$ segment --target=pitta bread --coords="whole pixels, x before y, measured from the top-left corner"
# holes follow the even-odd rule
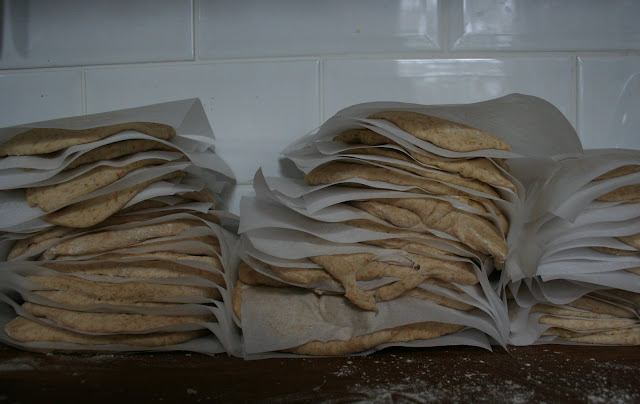
[[[50,276],[46,275],[35,275],[26,277],[50,290],[70,291],[77,294],[83,295],[104,301],[154,301],[159,299],[171,297],[192,296],[203,297],[213,299],[220,299],[220,293],[218,289],[210,287],[170,284],[148,283],[136,280],[129,282],[114,283],[93,281],[69,275]]]
[[[640,197],[640,184],[635,184],[622,187],[605,194],[604,194],[595,199],[599,201],[612,202],[621,202],[639,199]]]
[[[382,111],[369,116],[369,119],[384,119],[394,124],[404,131],[420,139],[431,143],[444,149],[459,152],[466,152],[489,149],[493,149],[511,151],[510,147],[504,142],[495,136],[469,126],[428,115],[409,111]]]
[[[415,263],[415,267],[409,267],[392,264],[376,260],[374,254],[362,253],[363,254],[329,255],[310,257],[310,260],[324,268],[329,274],[341,284],[345,291],[345,297],[359,307],[365,310],[376,311],[376,302],[391,300],[422,283],[429,278],[435,278],[447,282],[455,282],[463,284],[476,284],[478,280],[471,265],[467,262],[451,261],[409,253],[405,255]],[[368,280],[392,276],[400,280],[376,290],[362,291],[357,285],[357,280]]]
[[[104,252],[134,245],[154,238],[175,236],[181,234],[190,229],[196,227],[205,225],[199,221],[181,220],[171,220],[173,221],[138,226],[131,228],[98,232],[86,234],[66,240],[44,251],[42,255],[43,259],[48,260],[53,260],[59,255],[81,255]]]
[[[612,255],[623,256],[640,254],[640,251],[636,251],[619,249],[607,247],[597,246],[590,247],[597,251],[607,254]]]
[[[333,340],[325,342],[319,341],[312,341],[286,351],[298,354],[309,355],[345,355],[368,350],[385,343],[398,343],[421,339],[431,339],[444,335],[454,333],[465,327],[461,325],[432,322],[423,322],[386,329],[363,335],[354,337],[348,340]]]
[[[177,134],[171,126],[157,123],[141,122],[131,122],[82,130],[76,130],[49,128],[34,128],[18,134],[0,146],[0,156],[12,156],[46,154],[64,149],[70,146],[94,142],[127,130],[137,131],[160,139],[167,140],[172,138]]]
[[[21,317],[17,317],[5,326],[6,333],[13,339],[22,342],[39,342],[37,341],[72,343],[84,345],[94,345],[123,344],[140,347],[151,347],[180,344],[207,334],[208,330],[202,330],[179,332],[142,334],[100,335],[90,335],[77,333],[43,324]]]
[[[138,332],[172,325],[193,323],[212,322],[216,321],[215,315],[160,315],[117,313],[99,313],[67,310],[26,302],[21,306],[27,312],[37,317],[45,318],[59,325],[86,332],[109,333],[123,333]]]
[[[45,267],[66,274],[92,275],[123,278],[127,278],[132,280],[147,279],[160,279],[190,277],[198,277],[206,279],[224,287],[224,279],[222,275],[216,272],[205,270],[163,259],[164,260],[152,260],[120,262],[104,261],[83,263],[82,265],[78,264],[70,264],[62,262],[46,262],[41,265]],[[217,257],[206,257],[211,266],[220,269],[221,265]]]
[[[101,166],[95,168],[86,173],[62,183],[39,187],[26,188],[26,198],[30,206],[38,206],[46,212],[51,212],[65,205],[75,199],[89,194],[97,190],[115,182],[131,172],[146,166],[161,164],[167,161],[160,159],[147,159],[138,161],[121,167]]]
[[[500,232],[493,224],[478,216],[457,210],[447,202],[425,198],[399,198],[380,200],[390,205],[407,210],[419,216],[423,224],[428,227],[437,230],[442,231],[455,237],[472,248],[479,251],[494,256],[497,265],[499,269],[506,259],[507,251],[506,243]],[[389,215],[397,214],[390,211]]]
[[[543,335],[555,335],[565,340],[572,342],[594,344],[636,345],[640,345],[640,327],[624,328],[591,333],[576,332],[552,327],[545,331]]]
[[[618,237],[616,238],[626,244],[635,248],[640,251],[640,233],[639,233],[628,236],[624,236]]]
[[[507,188],[515,193],[516,189],[512,182],[507,179],[499,170],[499,169],[486,158],[478,158],[466,160],[461,160],[447,161],[429,157],[411,150],[406,150],[414,160],[431,167],[438,168],[444,171],[458,174],[467,179],[474,179],[493,186],[498,186]],[[383,148],[357,148],[342,153],[365,155],[375,155],[388,157],[408,162],[413,162],[413,160],[403,153],[391,149]],[[401,166],[410,171],[406,166]]]
[[[362,164],[339,162],[331,162],[315,168],[310,173],[305,175],[306,182],[310,185],[328,185],[357,178],[370,181],[380,181],[398,185],[420,188],[432,194],[441,195],[461,195],[470,196],[469,194],[451,187],[445,184],[407,173],[403,173],[380,167]],[[356,184],[347,182],[348,186],[357,186]]]
[[[151,140],[146,140],[137,139],[133,140],[126,140],[105,145],[89,151],[81,155],[66,166],[63,170],[69,170],[84,164],[94,163],[100,161],[109,160],[128,155],[151,150],[158,150],[171,151],[178,150],[173,147]]]
[[[42,217],[50,223],[63,226],[78,228],[83,228],[90,227],[101,222],[119,210],[129,202],[132,198],[149,185],[156,182],[186,176],[186,172],[180,171],[175,171],[130,187],[70,205]]]
[[[598,181],[608,179],[614,178],[631,174],[640,171],[640,165],[627,165],[625,166],[619,167],[604,174],[594,179],[594,181]]]

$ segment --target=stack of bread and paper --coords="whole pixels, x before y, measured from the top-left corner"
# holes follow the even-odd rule
[[[487,102],[460,106],[429,106],[395,103],[369,103],[347,108],[328,120],[319,130],[291,145],[284,153],[302,174],[268,178],[258,172],[253,182],[257,198],[245,198],[241,203],[239,282],[234,293],[234,311],[243,330],[245,354],[254,358],[277,351],[314,355],[331,355],[378,350],[391,345],[418,346],[465,344],[488,347],[492,343],[504,344],[508,336],[508,322],[505,303],[499,295],[503,269],[518,238],[517,225],[522,209],[522,188],[510,172],[508,159],[520,156],[533,142],[534,128],[529,124],[555,109],[537,98],[517,95]],[[571,127],[558,112],[548,120],[564,129]],[[518,146],[517,154],[510,150],[510,140]]]
[[[512,330],[512,342],[518,344],[555,341],[559,342],[599,344],[640,344],[640,150],[609,149],[605,150],[587,150],[581,157],[562,160],[553,177],[544,184],[534,199],[529,226],[531,231],[530,246],[539,253],[530,260],[532,278],[508,285],[509,291],[515,299],[511,304]]]
[[[213,135],[199,100],[187,100],[132,109],[6,128],[0,131],[0,228],[1,266],[2,302],[0,338],[7,343],[24,348],[46,351],[190,350],[212,353],[237,350],[228,289],[235,262],[235,236],[220,225],[235,221],[232,215],[218,209],[216,198],[233,176],[228,167],[213,151]]]

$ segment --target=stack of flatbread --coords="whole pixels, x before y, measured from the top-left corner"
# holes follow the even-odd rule
[[[241,257],[244,263],[240,268],[234,308],[243,332],[246,350],[250,355],[275,350],[316,355],[327,355],[366,352],[390,345],[411,344],[433,345],[447,344],[464,334],[463,343],[486,345],[488,335],[501,344],[507,326],[505,309],[488,280],[494,268],[502,268],[509,253],[507,238],[519,191],[504,159],[512,155],[509,146],[497,137],[475,128],[415,110],[381,110],[358,119],[341,116],[333,117],[312,137],[303,139],[285,153],[304,174],[304,178],[264,178],[260,172],[255,177],[256,198],[241,201]],[[264,336],[274,324],[295,329],[287,338]],[[309,322],[308,328],[285,322],[285,317],[296,323]],[[279,305],[286,295],[286,308]]]
[[[624,344],[640,344],[640,313],[637,308],[640,290],[640,152],[636,150],[587,150],[581,158],[565,161],[555,175],[543,189],[537,210],[551,212],[538,220],[536,225],[535,240],[541,251],[534,277],[522,283],[509,286],[518,304],[512,307],[512,317],[518,317],[523,321],[527,314],[533,319],[539,317],[539,313],[547,313],[536,322],[528,320],[532,327],[517,326],[518,334],[514,339],[528,344],[539,338],[543,341],[561,340],[579,343]]]
[[[5,309],[2,318],[2,339],[11,344],[30,349],[75,351],[163,349],[186,349],[213,353],[234,350],[230,319],[229,270],[234,264],[235,236],[220,225],[234,216],[217,209],[215,193],[221,189],[215,179],[230,175],[228,168],[213,152],[206,121],[199,101],[191,100],[59,121],[3,130],[4,143],[0,144],[0,201],[3,211],[1,243],[3,256],[2,273],[6,280],[1,298],[18,316]],[[141,121],[113,122],[124,117],[142,118],[160,116],[174,124]],[[87,121],[103,126],[74,128]]]

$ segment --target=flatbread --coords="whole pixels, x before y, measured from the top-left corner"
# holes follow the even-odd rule
[[[180,344],[207,334],[207,330],[161,333],[137,334],[105,335],[90,335],[77,333],[43,324],[21,317],[17,317],[5,326],[5,330],[11,339],[22,342],[55,342],[72,343],[84,345],[97,345],[122,344],[140,347],[151,347]]]
[[[412,158],[420,163],[449,172],[459,174],[465,178],[478,180],[489,185],[508,188],[515,193],[516,189],[512,182],[508,180],[490,160],[485,158],[480,158],[449,161],[428,157],[412,150],[405,150]],[[348,154],[367,155],[375,155],[388,157],[408,162],[414,162],[405,154],[391,149],[379,148],[360,148],[348,150],[342,153]]]
[[[466,152],[489,149],[493,149],[509,151],[511,150],[507,144],[495,136],[469,126],[428,115],[409,111],[382,111],[369,116],[369,119],[384,119],[394,124],[404,131],[420,139],[431,143],[444,149],[459,152]]]
[[[422,322],[381,330],[368,334],[356,336],[348,340],[333,340],[325,342],[319,341],[312,341],[286,351],[298,354],[309,355],[345,355],[368,350],[385,343],[398,343],[421,339],[431,339],[444,335],[454,333],[464,328],[462,325],[450,324],[435,322]]]
[[[44,216],[43,219],[53,224],[70,227],[79,228],[83,228],[90,227],[101,222],[119,210],[124,206],[136,195],[146,187],[151,184],[159,181],[172,179],[187,176],[186,172],[180,171],[175,171],[153,179],[148,180],[134,186],[93,198],[67,206],[61,209]]]
[[[620,319],[616,318],[604,319],[584,319],[561,317],[546,315],[539,318],[538,322],[541,324],[551,325],[555,327],[571,330],[580,331],[597,331],[611,329],[626,328],[638,324],[638,321],[630,319]]]
[[[172,325],[209,322],[216,321],[215,315],[162,315],[115,313],[100,313],[68,310],[26,302],[21,307],[26,311],[34,316],[48,319],[56,324],[80,331],[103,333],[122,333],[139,332]]]
[[[362,164],[339,162],[330,162],[315,168],[309,173],[305,175],[305,181],[310,185],[329,185],[358,178],[365,180],[386,182],[391,184],[414,187],[422,189],[432,194],[441,195],[457,195],[472,196],[472,195],[442,183],[414,175],[391,170],[385,168]],[[353,186],[357,184],[346,182],[347,186]]]
[[[635,248],[640,251],[640,233],[638,233],[633,235],[617,237],[617,239],[625,243],[626,244]]]
[[[603,331],[590,333],[576,332],[553,327],[546,330],[543,335],[554,335],[567,341],[580,343],[595,344],[629,345],[640,345],[640,327],[635,327]]]
[[[345,297],[359,307],[365,310],[376,311],[376,302],[391,300],[422,283],[429,278],[436,278],[446,282],[457,282],[463,284],[474,284],[479,281],[470,263],[458,261],[451,261],[409,253],[405,255],[414,262],[414,267],[409,267],[392,264],[376,260],[373,254],[363,253],[361,254],[333,255],[326,255],[310,257],[311,261],[322,267],[336,280],[341,284],[345,291]],[[375,279],[384,277],[394,277],[400,280],[377,290],[362,290],[357,285],[357,281]]]
[[[151,260],[116,262],[110,261],[88,262],[80,264],[71,264],[63,262],[48,262],[40,264],[44,267],[66,274],[103,276],[111,277],[124,278],[132,280],[157,279],[163,279],[189,277],[199,277],[224,286],[224,278],[220,273],[213,271],[213,267],[221,270],[222,265],[217,257],[202,257],[209,259],[205,262],[210,264],[212,270],[206,270],[197,268],[168,260],[166,255],[163,260]],[[172,258],[180,258],[176,253]]]
[[[256,271],[247,264],[245,262],[241,262],[238,268],[238,278],[243,284],[254,285],[262,285],[276,287],[282,287],[291,286],[286,283],[272,278],[262,274]]]
[[[51,128],[34,128],[18,134],[0,146],[0,156],[12,156],[45,154],[61,150],[74,145],[85,144],[97,141],[127,130],[137,131],[156,138],[166,140],[173,138],[177,134],[171,126],[158,123],[142,122],[131,122],[80,130],[61,129]]]
[[[448,202],[427,198],[398,198],[379,200],[382,202],[396,207],[405,209],[419,216],[422,222],[426,227],[445,232],[457,238],[463,243],[480,252],[488,254],[494,257],[499,269],[506,259],[507,251],[506,243],[500,231],[490,222],[478,216],[456,209]],[[388,215],[396,215],[395,211],[390,211]]]
[[[176,236],[190,229],[205,225],[201,222],[189,220],[173,220],[166,222],[143,225],[125,229],[111,230],[86,234],[63,241],[56,245],[49,248],[43,252],[42,258],[46,260],[53,260],[59,255],[81,255],[105,252],[135,245],[144,241],[156,238]]]
[[[597,246],[590,247],[595,250],[606,254],[620,256],[624,256],[640,254],[640,251],[626,250],[607,247]]]
[[[137,281],[112,283],[108,282],[99,282],[68,275],[51,276],[47,275],[32,275],[27,278],[43,286],[43,289],[67,291],[105,301],[144,301],[155,301],[163,298],[188,296],[220,299],[220,293],[218,288],[197,286],[173,284],[148,283]]]
[[[78,233],[82,231],[80,230],[68,227],[59,226],[55,226],[39,232],[29,237],[16,241],[9,253],[7,257],[8,261],[12,260],[29,253],[44,246],[55,242],[60,239],[73,233]]]
[[[105,166],[100,166],[93,169],[86,173],[62,183],[38,187],[31,187],[26,189],[26,197],[30,207],[38,206],[46,212],[51,212],[65,205],[75,199],[89,194],[97,190],[113,183],[130,173],[143,167],[165,163],[167,161],[160,159],[147,159],[137,161],[121,167]]]
[[[619,167],[604,174],[600,176],[595,178],[594,181],[599,181],[614,178],[631,174],[640,171],[640,165],[627,165],[625,166]]]
[[[632,185],[624,186],[602,195],[595,199],[599,201],[612,202],[623,202],[633,200],[640,199],[640,184],[634,184]]]
[[[88,164],[100,161],[109,160],[128,155],[152,150],[177,151],[175,147],[151,140],[133,139],[135,140],[126,140],[104,145],[89,151],[81,155],[66,166],[63,170],[69,170],[84,164]]]

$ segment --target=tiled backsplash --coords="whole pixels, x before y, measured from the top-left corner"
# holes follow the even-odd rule
[[[230,163],[240,184],[232,203],[243,193],[249,193],[254,171],[261,166],[268,175],[280,173],[279,151],[292,140],[310,131],[341,108],[363,101],[390,100],[424,103],[467,103],[518,92],[539,96],[553,103],[576,126],[585,147],[640,147],[640,4],[637,0],[528,1],[524,0],[296,0],[196,0],[190,1],[96,0],[90,1],[0,0],[0,126],[200,96],[218,139],[217,151]]]

